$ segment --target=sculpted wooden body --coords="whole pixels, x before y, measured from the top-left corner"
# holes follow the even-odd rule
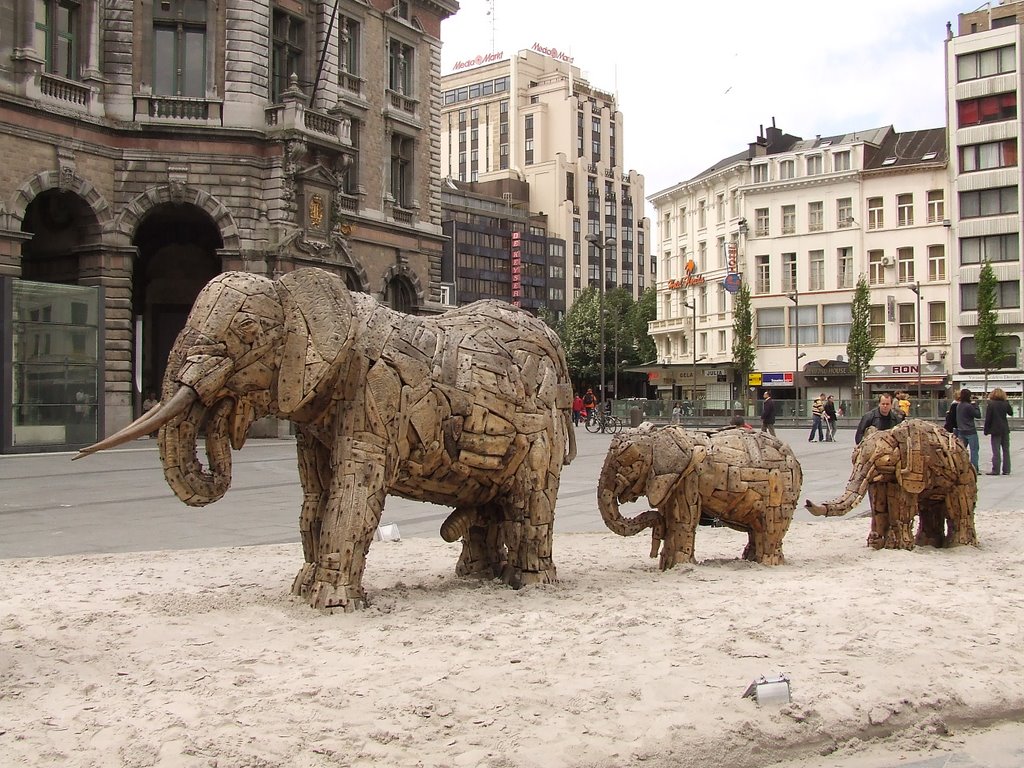
[[[365,603],[362,579],[367,554],[388,493],[456,508],[440,530],[446,540],[464,539],[457,573],[500,578],[513,587],[555,579],[551,550],[553,517],[561,470],[575,455],[575,436],[571,424],[571,383],[558,337],[531,314],[498,301],[479,302],[430,319],[404,315],[381,305],[368,296],[349,293],[338,277],[318,269],[302,269],[274,281],[248,273],[224,273],[213,280],[200,295],[170,357],[161,406],[125,430],[84,452],[100,451],[160,422],[160,452],[168,483],[183,502],[199,506],[219,499],[230,485],[230,447],[240,449],[251,422],[269,413],[296,423],[299,472],[304,492],[300,524],[305,561],[292,588],[313,606],[355,608]],[[195,441],[201,427],[206,429],[209,472],[196,459]]]
[[[719,520],[726,526],[749,533],[743,558],[772,566],[784,563],[782,544],[797,502],[802,481],[802,467],[789,447],[772,436],[735,427],[709,433],[671,426],[658,429],[646,425],[613,438],[599,479],[598,500],[604,521],[611,530],[626,537],[652,527],[652,557],[660,556],[660,569],[665,570],[680,562],[694,562],[695,532],[702,516]],[[635,501],[644,495],[655,508],[630,519],[622,518],[618,504]]]
[[[834,516],[846,514],[858,504],[866,492],[870,499],[872,522],[867,544],[876,549],[913,549],[916,543],[938,547],[977,543],[974,520],[974,511],[977,495],[977,477],[967,450],[958,439],[941,428],[923,420],[907,419],[889,431],[870,430],[852,453],[853,469],[844,493],[836,499],[820,504],[807,500],[806,507],[815,515]],[[912,528],[915,515],[920,520],[915,537]]]

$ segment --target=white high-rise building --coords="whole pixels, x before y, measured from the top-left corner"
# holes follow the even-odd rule
[[[565,303],[567,308],[587,285],[599,286],[603,260],[606,288],[625,287],[636,297],[654,282],[654,259],[648,256],[649,223],[644,216],[644,177],[633,170],[626,170],[623,157],[624,119],[615,95],[592,86],[565,53],[535,45],[533,49],[521,50],[508,57],[496,54],[456,63],[456,71],[442,77],[441,148],[441,173],[455,180],[471,182],[516,178],[529,184],[529,209],[546,218],[548,234],[566,241]],[[602,251],[586,241],[588,233],[609,244]]]

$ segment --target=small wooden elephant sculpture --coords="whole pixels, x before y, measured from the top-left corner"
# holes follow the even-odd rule
[[[870,502],[873,523],[866,543],[876,549],[913,549],[916,544],[940,547],[962,544],[977,545],[974,516],[977,493],[977,477],[966,448],[953,436],[940,427],[919,419],[907,419],[889,431],[870,430],[852,453],[853,468],[844,493],[836,499],[818,505],[807,499],[806,506],[813,515],[836,516],[845,514],[855,507],[867,492]],[[916,536],[911,532],[915,515],[920,520]]]
[[[122,443],[158,428],[160,455],[168,484],[183,502],[199,507],[222,498],[231,481],[231,448],[240,449],[253,421],[270,413],[296,424],[299,474],[304,495],[299,524],[305,560],[291,589],[315,607],[354,609],[366,604],[362,580],[367,555],[388,494],[454,507],[441,532],[448,540],[464,538],[458,573],[498,577],[513,587],[555,580],[552,543],[553,517],[561,470],[575,455],[575,436],[571,422],[571,383],[560,340],[541,320],[502,301],[481,301],[428,319],[400,314],[364,295],[349,292],[339,276],[317,269],[299,269],[276,280],[244,272],[221,273],[203,289],[171,351],[161,405],[116,434],[82,452],[90,453]],[[196,442],[205,430],[208,471],[196,458]]]
[[[613,438],[599,479],[598,500],[604,522],[613,532],[627,537],[652,527],[651,558],[660,555],[659,566],[663,571],[681,562],[694,562],[695,532],[702,516],[717,519],[728,527],[749,533],[743,558],[768,565],[783,564],[783,539],[792,519],[802,483],[802,468],[789,446],[766,433],[757,433],[741,428],[729,428],[709,433],[688,430],[678,426],[655,428],[645,425]],[[644,495],[655,508],[629,519],[621,517],[619,503],[635,501]]]

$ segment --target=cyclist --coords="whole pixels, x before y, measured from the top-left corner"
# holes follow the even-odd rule
[[[582,402],[586,419],[590,418],[597,404],[597,400],[591,388],[588,388],[582,399]]]

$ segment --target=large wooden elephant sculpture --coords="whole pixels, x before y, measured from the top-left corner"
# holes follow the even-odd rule
[[[613,438],[599,478],[598,497],[602,517],[610,530],[622,536],[631,536],[652,527],[652,558],[660,555],[659,566],[663,571],[679,563],[694,562],[695,531],[702,517],[716,519],[728,527],[749,533],[743,558],[769,565],[783,564],[783,539],[791,522],[802,483],[802,468],[789,446],[766,433],[755,433],[742,428],[730,428],[710,433],[693,431],[677,426],[658,428],[645,425]],[[631,518],[623,518],[618,504],[637,501],[643,495],[654,508]]]
[[[252,421],[269,414],[295,422],[303,501],[299,523],[305,560],[291,590],[315,607],[359,608],[366,603],[362,580],[366,560],[388,493],[456,508],[441,530],[447,540],[464,539],[457,573],[497,577],[512,586],[553,581],[552,526],[561,468],[575,457],[575,437],[571,422],[571,381],[558,337],[531,314],[499,301],[483,301],[428,319],[396,313],[368,296],[349,292],[339,277],[319,269],[301,269],[274,280],[244,272],[221,273],[202,290],[171,352],[160,406],[115,435],[84,450],[87,454],[134,439],[159,427],[160,456],[169,485],[183,502],[199,507],[222,498],[231,481],[231,448],[241,449]],[[205,429],[208,472],[196,457],[197,435]]]
[[[870,430],[852,453],[852,471],[843,495],[819,505],[807,499],[805,505],[812,514],[820,516],[837,516],[846,514],[860,502],[866,491],[870,501],[872,521],[867,544],[876,549],[913,549],[916,543],[938,547],[977,543],[974,515],[977,493],[977,477],[968,452],[958,439],[938,426],[919,419],[907,419],[888,431]],[[916,537],[912,530],[915,515],[919,520]]]

